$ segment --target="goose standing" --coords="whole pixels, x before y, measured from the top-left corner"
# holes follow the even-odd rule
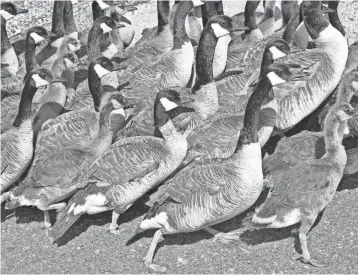
[[[230,219],[246,210],[255,202],[261,192],[263,181],[261,162],[261,148],[258,140],[257,129],[260,109],[263,101],[272,86],[287,81],[293,76],[286,67],[284,71],[280,68],[269,68],[267,75],[261,78],[254,90],[246,108],[244,123],[234,154],[228,158],[205,161],[194,161],[172,177],[165,186],[160,187],[157,194],[158,199],[140,224],[139,230],[157,229],[146,257],[144,259],[145,265],[157,271],[164,270],[159,266],[152,263],[154,252],[159,241],[163,240],[162,235],[196,231]]]
[[[38,68],[39,66],[36,60],[35,54],[36,48],[39,43],[44,40],[50,36],[46,30],[42,27],[36,26],[29,29],[26,38],[26,50],[25,54],[26,72],[30,72],[33,68]],[[2,119],[1,128],[1,132],[3,132],[11,126],[17,114],[20,100],[19,92],[23,86],[23,80],[17,82],[16,88],[18,93],[10,92],[14,94],[10,96],[1,101],[1,121]]]
[[[171,90],[164,90],[157,94],[154,108],[155,124],[162,137],[134,137],[120,140],[112,145],[109,150],[100,157],[93,163],[84,177],[80,180],[83,188],[73,195],[69,202],[63,217],[57,221],[48,235],[55,240],[64,234],[83,213],[93,214],[113,210],[112,221],[108,231],[115,234],[119,234],[117,222],[119,215],[126,211],[135,201],[175,171],[182,161],[187,151],[187,143],[185,137],[177,132],[170,118],[173,113],[178,114],[184,111],[194,111],[181,106],[187,102],[178,92]]]
[[[44,86],[57,82],[62,81],[61,79],[54,79],[50,71],[44,68],[33,69],[26,77],[24,89],[22,93],[17,115],[11,127],[1,134],[1,180],[0,184],[2,193],[14,183],[18,179],[28,166],[32,158],[34,149],[33,146],[32,111],[31,112],[32,99],[38,88]],[[1,203],[6,199],[7,195],[3,194],[1,197]]]
[[[230,33],[234,32],[231,19],[226,16],[222,15],[212,17],[208,22],[207,26],[204,28],[200,39],[196,57],[196,69],[197,73],[194,88],[185,89],[181,94],[194,99],[196,101],[187,105],[195,110],[195,114],[190,115],[184,114],[180,115],[173,121],[175,126],[183,129],[190,123],[193,125],[207,119],[216,113],[219,107],[218,102],[218,98],[216,84],[214,80],[215,56],[217,45],[221,39],[225,39],[226,36],[230,37]],[[120,133],[119,137],[141,135],[154,135],[153,119],[154,120],[152,112],[149,108],[133,118],[132,122]],[[225,59],[221,61],[225,68]]]
[[[100,156],[111,145],[113,133],[111,126],[111,119],[112,111],[117,112],[124,117],[123,109],[127,103],[122,96],[113,92],[101,92],[100,79],[104,74],[108,74],[113,68],[113,64],[109,59],[102,57],[94,60],[91,64],[89,71],[89,79],[95,79],[90,82],[90,88],[94,101],[94,109],[85,109],[81,111],[75,111],[63,114],[44,125],[36,146],[35,157],[31,168],[26,178],[10,195],[10,200],[5,206],[9,208],[14,208],[23,205],[33,205],[44,211],[45,217],[44,227],[49,227],[50,225],[48,210],[55,209],[61,209],[66,207],[66,203],[57,203],[65,198],[78,188],[75,182],[76,177],[88,167],[95,158]],[[51,166],[57,166],[56,171],[50,169]],[[117,119],[119,123],[122,121]]]
[[[316,266],[323,266],[311,258],[307,245],[307,234],[314,223],[318,215],[329,203],[332,199],[336,191],[338,185],[343,175],[347,159],[346,153],[342,143],[342,136],[339,132],[340,123],[345,123],[354,114],[354,109],[347,103],[339,103],[333,106],[326,118],[325,122],[324,131],[326,152],[323,157],[312,162],[299,164],[295,166],[286,173],[276,182],[267,199],[259,208],[252,218],[252,224],[270,228],[280,228],[289,226],[300,222],[299,235],[302,251],[302,262]]]
[[[271,187],[285,174],[289,173],[290,169],[299,164],[311,162],[322,157],[326,152],[324,138],[324,132],[317,132],[303,131],[291,137],[286,137],[280,140],[276,148],[274,153],[263,159],[263,171],[265,178],[265,186]],[[345,103],[349,103],[355,91],[351,84],[355,83],[354,79],[358,80],[358,74],[354,72],[342,79],[337,89],[337,99],[335,104]],[[339,128],[339,134],[341,135],[350,133],[345,122]]]
[[[27,13],[29,10],[22,8],[14,3],[8,2],[1,2],[1,8],[0,12],[1,16],[1,55],[2,63],[7,63],[10,65],[6,70],[14,76],[17,74],[19,67],[19,62],[16,54],[14,49],[11,44],[8,38],[6,27],[6,22],[17,15],[23,13]]]

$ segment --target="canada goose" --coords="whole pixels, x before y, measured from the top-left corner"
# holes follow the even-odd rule
[[[287,81],[293,76],[287,67],[284,69],[271,65],[266,76],[262,77],[256,87],[247,105],[245,114],[244,123],[234,154],[228,158],[202,161],[194,161],[174,175],[164,186],[160,187],[156,196],[157,200],[139,225],[139,231],[151,229],[157,229],[146,257],[144,259],[146,266],[156,271],[164,271],[164,268],[152,263],[155,249],[159,241],[163,240],[162,235],[196,231],[230,219],[246,210],[257,200],[262,188],[263,178],[261,164],[261,151],[257,133],[257,126],[261,104],[272,86]]]
[[[228,157],[234,152],[242,125],[244,117],[244,113],[234,113],[226,111],[224,114],[220,109],[227,109],[227,106],[224,105],[220,107],[218,114],[214,115],[202,125],[195,126],[188,135],[189,152],[185,162],[191,160],[191,157],[200,155],[201,159],[222,157]],[[271,134],[276,121],[277,111],[277,103],[274,97],[273,91],[270,91],[264,101],[262,108],[259,112],[258,134],[259,140],[261,146],[265,145]],[[262,63],[259,79],[266,74],[266,68],[273,64],[274,60],[290,52],[290,48],[286,42],[282,40],[276,40],[267,44]],[[225,96],[225,91],[220,91],[223,89],[219,89],[219,103],[231,101],[227,98],[223,100],[220,98]],[[300,81],[304,78],[300,77],[296,79]],[[289,81],[296,81],[292,77]],[[233,100],[232,95],[231,100]],[[245,106],[244,104],[241,108]]]
[[[149,61],[153,58],[169,51],[173,48],[173,35],[168,23],[169,17],[169,1],[157,1],[158,24],[156,29],[150,32],[155,32],[151,35],[147,34],[146,37],[141,38],[138,42],[124,50],[119,50],[115,56],[124,59],[128,59],[122,63],[128,65],[130,69],[135,68],[144,63]]]
[[[304,131],[290,137],[286,137],[280,140],[276,148],[274,153],[264,158],[263,163],[263,171],[265,179],[265,187],[271,187],[285,174],[289,172],[291,168],[299,164],[311,162],[322,157],[326,152],[324,138],[324,132],[312,132],[304,130]],[[358,79],[358,73],[353,72],[343,78],[337,88],[337,99],[335,104],[344,103],[349,103],[355,91],[352,85],[354,79]],[[346,123],[340,126],[339,133],[341,135],[349,133]]]
[[[339,128],[341,123],[345,123],[354,113],[354,109],[347,103],[339,103],[332,107],[325,120],[324,133],[326,152],[323,157],[312,162],[299,164],[293,167],[278,180],[275,183],[266,200],[257,210],[252,219],[252,224],[262,227],[277,228],[286,227],[300,222],[299,235],[302,251],[302,262],[316,266],[323,266],[311,258],[307,245],[307,234],[314,223],[318,215],[329,203],[332,199],[339,183],[343,175],[347,159],[346,153],[342,143],[342,135],[339,134]]]
[[[6,22],[15,16],[22,13],[27,13],[29,10],[22,8],[14,3],[8,2],[1,2],[1,8],[0,12],[1,16],[1,57],[2,63],[6,63],[9,64],[8,71],[10,73],[14,76],[17,74],[19,67],[19,63],[15,52],[8,38],[6,27]]]
[[[195,124],[205,120],[216,113],[219,107],[216,85],[213,74],[215,66],[214,59],[218,41],[226,36],[230,36],[231,32],[233,32],[231,20],[229,17],[222,15],[210,18],[207,25],[203,30],[199,43],[196,56],[196,78],[194,88],[187,88],[180,92],[181,94],[195,99],[196,101],[187,105],[195,110],[195,114],[183,114],[172,120],[177,128],[186,128],[187,124],[195,125]],[[152,111],[149,108],[133,118],[132,122],[120,133],[119,137],[139,135],[153,135],[154,132]]]
[[[11,126],[17,114],[19,105],[20,97],[18,92],[22,90],[23,84],[23,80],[17,80],[15,85],[12,86],[12,90],[16,88],[16,91],[10,91],[6,88],[3,89],[9,93],[14,94],[1,101],[1,121],[2,119],[1,128],[1,132],[3,132]],[[29,72],[35,68],[39,67],[35,57],[36,46],[42,41],[46,39],[49,35],[47,31],[42,27],[35,26],[29,29],[26,39],[26,50],[25,54],[26,72]],[[2,81],[6,81],[6,77],[4,80],[2,77]],[[12,77],[10,81],[15,81]]]
[[[48,210],[53,209],[59,209],[66,206],[63,203],[55,204],[68,196],[77,187],[73,182],[81,169],[86,169],[96,157],[98,157],[109,147],[112,142],[113,133],[110,120],[113,110],[118,109],[124,117],[123,108],[131,105],[119,94],[112,92],[102,92],[100,84],[94,81],[90,81],[90,88],[94,101],[94,108],[77,111],[68,112],[52,120],[44,125],[36,146],[34,161],[26,179],[21,184],[11,195],[10,200],[7,205],[8,208],[13,208],[22,205],[34,205],[45,212],[45,227],[50,227]],[[99,78],[113,70],[113,64],[109,59],[103,57],[95,59],[91,64],[89,72],[90,78],[95,78],[95,74]],[[48,168],[53,165],[61,167],[67,172],[61,171],[59,174]],[[70,159],[78,164],[75,169],[73,170],[72,163],[66,161]],[[65,173],[69,177],[62,177]]]
[[[22,93],[17,115],[13,123],[6,131],[1,134],[1,182],[0,184],[2,193],[14,183],[18,179],[28,166],[32,158],[34,149],[33,144],[32,115],[31,109],[32,99],[38,88],[44,86],[57,82],[62,81],[62,79],[54,79],[50,71],[44,68],[38,68],[29,72],[25,80],[25,85]],[[1,202],[6,198],[1,197]]]
[[[73,195],[63,216],[55,224],[49,234],[54,241],[64,234],[83,213],[93,214],[113,210],[112,221],[109,229],[111,233],[119,234],[117,222],[119,215],[126,211],[132,204],[146,192],[154,187],[175,171],[182,161],[187,151],[187,143],[185,137],[178,133],[171,121],[170,114],[174,112],[178,114],[182,111],[194,111],[180,106],[188,101],[173,90],[166,90],[158,92],[154,105],[155,125],[161,133],[162,138],[152,137],[134,137],[120,140],[112,145],[109,150],[100,157],[93,163],[84,177],[80,180],[83,188]]]

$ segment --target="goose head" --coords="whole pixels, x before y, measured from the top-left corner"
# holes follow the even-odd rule
[[[126,67],[121,65],[117,65],[109,59],[105,57],[98,57],[93,60],[90,64],[88,71],[88,78],[90,91],[94,101],[94,107],[96,111],[99,111],[104,104],[102,104],[102,99],[103,95],[101,91],[101,79],[105,76],[109,74],[114,71],[123,69]]]
[[[332,107],[333,108],[332,112],[334,112],[336,116],[340,123],[344,122],[348,120],[354,115],[355,111],[355,109],[348,103],[344,102]]]
[[[272,86],[274,86],[288,82],[295,81],[302,81],[306,79],[309,75],[310,74],[300,67],[301,68],[298,68],[289,64],[285,64],[275,63],[269,66],[268,66],[264,73],[270,82]]]
[[[42,42],[46,40],[51,38],[56,37],[56,34],[51,33],[47,31],[44,27],[40,26],[36,26],[29,29],[27,35],[27,43],[29,43],[33,45],[38,45]]]
[[[64,46],[67,51],[64,52],[75,52],[81,48],[81,42],[77,39],[70,36],[67,36],[63,41]]]
[[[219,38],[230,34],[232,32],[237,30],[233,30],[233,22],[231,18],[227,16],[223,15],[217,15],[210,18],[207,23],[207,27],[211,29],[214,34],[215,34],[216,38]]]
[[[195,101],[191,98],[185,98],[180,95],[177,91],[173,90],[163,90],[158,92],[156,98],[154,102],[154,125],[159,128],[164,125],[172,118],[184,112],[192,112],[195,110],[191,108],[186,108],[182,105]]]
[[[62,82],[66,81],[62,78],[55,78],[51,71],[46,68],[42,67],[34,69],[26,76],[25,82],[26,81],[31,86],[35,88],[39,88],[54,83]]]
[[[28,9],[23,8],[14,3],[10,2],[4,2],[2,3],[1,4],[1,8],[0,13],[2,17],[5,21],[7,21],[17,15],[23,13],[27,13],[28,11]]]
[[[120,28],[125,26],[126,25],[116,23],[115,20],[110,17],[106,16],[102,16],[95,20],[93,28],[96,33],[96,34],[101,35],[108,33],[115,29]]]

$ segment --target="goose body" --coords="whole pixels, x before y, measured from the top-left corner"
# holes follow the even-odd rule
[[[199,161],[194,161],[174,175],[164,186],[160,187],[158,191],[154,196],[154,204],[140,224],[140,231],[154,228],[157,229],[150,248],[145,259],[145,265],[155,270],[159,270],[156,265],[152,263],[155,248],[162,234],[169,234],[194,231],[225,221],[241,213],[251,206],[257,199],[262,189],[263,179],[261,164],[261,151],[257,135],[258,111],[271,86],[279,82],[273,81],[273,75],[282,80],[283,75],[289,74],[287,68],[277,76],[279,69],[272,67],[266,72],[268,76],[263,77],[256,87],[246,108],[244,123],[244,128],[241,132],[234,154],[227,158]]]
[[[7,204],[7,208],[13,208],[22,205],[32,205],[37,207],[45,212],[45,227],[51,226],[48,219],[48,210],[53,209],[60,209],[64,207],[63,203],[57,204],[53,204],[65,198],[78,188],[76,184],[76,180],[87,168],[95,158],[99,156],[109,147],[112,142],[113,132],[111,129],[110,118],[113,110],[118,108],[124,118],[123,106],[125,99],[119,95],[113,94],[113,99],[109,93],[102,94],[98,85],[99,79],[105,71],[109,73],[108,69],[113,68],[113,64],[107,58],[99,58],[92,62],[89,75],[94,78],[97,75],[96,83],[91,85],[91,92],[95,100],[95,110],[86,109],[81,111],[66,113],[50,121],[43,126],[36,147],[36,151],[35,158],[27,177],[22,183],[11,195],[10,200]],[[53,166],[59,167],[54,171],[49,168]]]
[[[52,81],[58,81],[53,79],[51,72],[43,68],[37,69],[30,72],[25,81],[25,84],[20,103],[19,111],[12,126],[5,131],[1,136],[2,147],[1,148],[1,194],[14,183],[23,173],[29,164],[32,158],[34,150],[33,145],[32,113],[31,111],[32,99],[38,88],[42,86],[47,85]]]
[[[132,203],[145,193],[167,177],[180,165],[186,153],[187,147],[186,139],[179,133],[175,129],[167,113],[179,107],[182,102],[178,93],[173,90],[159,92],[156,99],[155,108],[156,125],[161,133],[163,138],[150,137],[136,137],[124,139],[117,142],[112,145],[109,150],[96,160],[90,167],[88,172],[81,180],[84,189],[78,191],[70,200],[65,215],[54,226],[50,234],[52,238],[56,239],[62,235],[73,223],[81,215],[85,213],[91,214],[103,212],[109,210],[114,210],[110,230],[112,233],[116,233],[117,224],[117,220],[120,214],[130,207]],[[130,159],[127,155],[131,155]]]
[[[293,167],[279,179],[275,182],[274,186],[265,202],[259,208],[252,218],[253,225],[257,224],[264,227],[277,228],[286,227],[301,222],[299,230],[299,237],[303,253],[302,257],[302,261],[317,266],[321,266],[321,264],[312,259],[307,246],[307,234],[314,223],[318,215],[329,203],[332,199],[343,174],[347,160],[347,156],[344,148],[342,144],[342,135],[339,134],[339,128],[341,123],[346,123],[347,119],[353,114],[354,110],[348,103],[339,103],[333,106],[325,121],[325,140],[327,152],[319,159],[309,163],[300,163]]]

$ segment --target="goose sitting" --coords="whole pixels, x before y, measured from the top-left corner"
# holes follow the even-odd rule
[[[50,71],[44,68],[33,69],[27,76],[26,75],[24,88],[22,92],[18,113],[11,127],[1,134],[1,180],[0,185],[2,193],[14,183],[22,174],[30,163],[34,152],[33,143],[32,114],[32,100],[38,88],[53,83],[62,81],[62,79],[54,79]],[[1,203],[6,199],[7,195],[3,194],[1,196]]]
[[[281,68],[271,69],[268,74],[261,78],[254,90],[248,103],[246,109],[243,127],[234,153],[229,158],[200,161],[194,161],[174,175],[164,186],[160,187],[155,196],[156,201],[140,224],[139,231],[151,229],[157,229],[146,257],[144,259],[146,266],[156,271],[164,271],[164,268],[152,263],[154,252],[159,241],[163,240],[162,235],[196,231],[230,219],[248,209],[257,199],[261,192],[263,181],[261,158],[261,149],[258,139],[257,129],[260,109],[263,101],[273,84],[278,82],[282,75]]]
[[[257,210],[253,216],[251,222],[255,226],[273,228],[280,228],[289,226],[300,222],[299,237],[303,254],[302,261],[315,266],[323,266],[312,258],[307,246],[307,235],[310,229],[313,225],[318,215],[331,201],[336,191],[338,185],[342,177],[346,165],[347,157],[345,150],[342,144],[342,136],[339,132],[340,125],[346,123],[348,119],[353,115],[354,109],[347,103],[339,103],[332,107],[325,120],[324,133],[326,152],[321,158],[308,163],[301,163],[293,167],[278,180],[274,184],[266,200]]]
[[[265,186],[271,187],[283,176],[288,173],[289,173],[290,169],[299,164],[304,163],[308,163],[320,158],[326,153],[324,137],[324,132],[317,132],[303,131],[291,137],[286,137],[280,140],[276,148],[274,153],[264,158],[263,163],[263,171],[265,179]],[[349,74],[344,78],[341,81],[337,89],[338,90],[336,104],[341,103],[349,103],[355,91],[353,85],[355,78],[358,82],[358,74],[354,72]],[[349,129],[346,124],[342,124],[339,128],[339,134],[341,135],[349,133]]]
[[[52,209],[62,209],[66,207],[66,203],[60,202],[78,188],[76,179],[84,172],[93,161],[107,150],[111,144],[114,132],[113,128],[117,129],[118,126],[113,127],[111,121],[112,114],[116,116],[116,122],[124,125],[124,120],[125,114],[122,108],[132,107],[132,102],[127,100],[119,94],[114,92],[102,91],[100,85],[91,85],[90,89],[94,100],[94,109],[86,109],[79,111],[74,111],[66,113],[50,121],[43,126],[36,147],[34,160],[27,176],[15,190],[11,193],[10,200],[5,206],[11,209],[16,207],[33,205],[44,211],[45,217],[44,225],[49,228],[50,224],[48,211]],[[114,66],[109,60],[103,57],[96,60],[90,64],[98,74],[109,70],[108,66]],[[50,167],[57,167],[57,170],[50,169]],[[122,117],[118,118],[117,113]]]
[[[172,123],[170,116],[193,110],[181,106],[188,101],[175,91],[171,90],[164,90],[157,94],[154,108],[155,124],[162,137],[134,137],[123,139],[113,144],[110,149],[93,163],[86,174],[80,180],[83,189],[76,192],[70,200],[64,214],[55,224],[49,234],[54,241],[62,236],[83,213],[93,214],[113,210],[112,221],[109,229],[111,233],[119,234],[117,222],[119,215],[126,211],[135,201],[174,172],[181,163],[187,151],[187,143],[185,137],[178,133]]]

